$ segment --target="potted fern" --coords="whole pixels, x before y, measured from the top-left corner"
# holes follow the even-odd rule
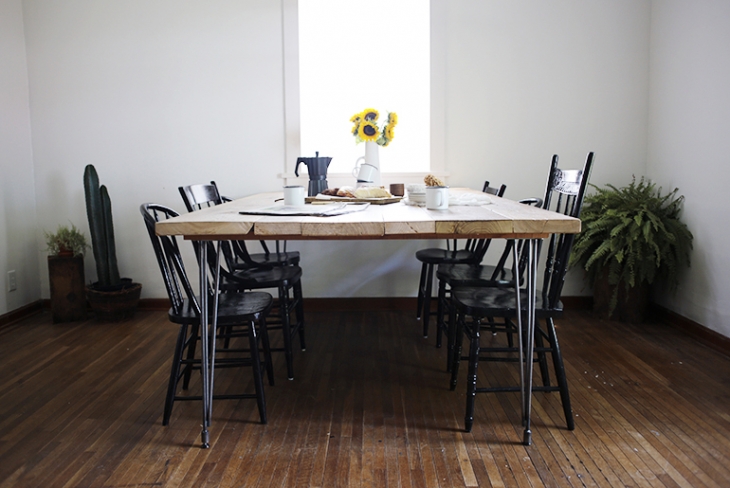
[[[97,319],[104,321],[119,321],[131,318],[136,311],[140,296],[142,285],[134,282],[128,278],[120,278],[116,257],[115,242],[110,199],[106,185],[100,185],[98,175],[93,165],[88,164],[84,172],[84,185],[87,214],[97,272],[98,281],[87,286],[87,297],[92,310],[96,313]]]
[[[600,317],[631,322],[641,322],[646,318],[650,285],[656,281],[664,282],[673,290],[678,285],[680,269],[690,266],[690,253],[693,235],[679,217],[684,196],[677,196],[678,188],[665,194],[650,181],[642,178],[637,182],[635,177],[628,186],[617,188],[611,184],[602,189],[592,185],[596,192],[586,197],[581,217],[583,231],[577,236],[571,258],[571,264],[583,266],[594,289],[594,310]]]

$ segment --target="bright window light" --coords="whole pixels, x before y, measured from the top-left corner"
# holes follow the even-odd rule
[[[351,116],[368,108],[379,110],[382,119],[391,110],[399,116],[394,138],[388,147],[379,147],[380,166],[383,173],[428,171],[430,167],[430,29],[429,0],[370,0],[366,3],[341,0],[298,0],[301,139],[301,156],[313,156],[316,150],[320,155],[334,157],[328,172],[351,172],[357,158],[364,154],[364,144],[357,144],[351,133]]]

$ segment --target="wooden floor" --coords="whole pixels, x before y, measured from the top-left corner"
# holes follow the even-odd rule
[[[254,400],[220,401],[214,405],[211,450],[199,449],[201,408],[198,402],[176,403],[170,427],[161,426],[163,400],[176,327],[168,322],[164,312],[142,311],[133,322],[113,325],[93,322],[53,325],[47,312],[0,329],[0,487],[355,486],[533,486],[730,486],[730,359],[693,341],[682,333],[660,325],[631,326],[595,320],[586,312],[571,312],[558,322],[576,418],[576,431],[567,431],[557,393],[534,395],[533,446],[522,446],[517,393],[478,395],[474,432],[463,433],[465,367],[457,392],[449,391],[443,351],[422,338],[412,312],[320,312],[308,314],[308,350],[295,355],[296,380],[286,381],[283,357],[276,356],[276,386],[267,388],[269,425],[260,425]],[[221,371],[217,378],[218,391],[252,387],[249,369]],[[480,365],[480,383],[515,380],[515,365]]]

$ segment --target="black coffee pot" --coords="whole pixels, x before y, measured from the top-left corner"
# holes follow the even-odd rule
[[[319,153],[317,151],[315,157],[298,157],[294,175],[299,176],[298,172],[299,164],[304,163],[308,169],[309,178],[308,195],[311,196],[315,196],[328,188],[326,177],[327,169],[332,159],[331,157],[319,157]]]

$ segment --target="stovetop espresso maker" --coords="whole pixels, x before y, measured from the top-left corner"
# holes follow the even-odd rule
[[[303,163],[307,166],[309,177],[308,196],[315,196],[328,188],[326,177],[327,169],[332,159],[331,157],[319,157],[319,152],[316,152],[316,157],[298,157],[294,175],[299,176],[298,172],[299,164]]]

